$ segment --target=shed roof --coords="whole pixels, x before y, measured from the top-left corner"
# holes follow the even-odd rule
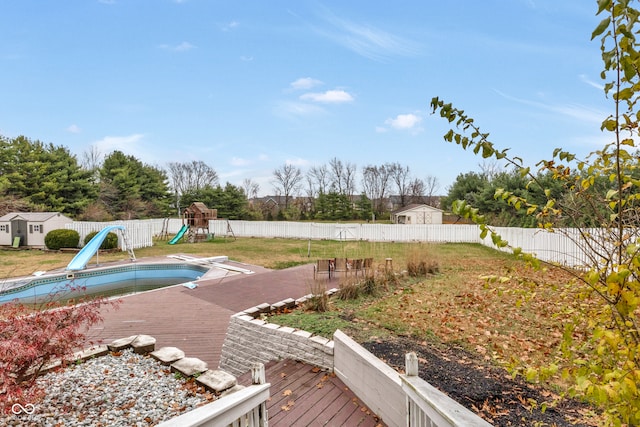
[[[392,212],[392,214],[396,215],[397,214],[409,211],[423,209],[427,208],[426,209],[438,212],[443,212],[442,210],[425,204],[410,204],[408,205],[400,208]]]
[[[8,213],[0,217],[0,221],[6,222],[18,219],[35,222],[44,222],[54,217],[59,216],[65,216],[58,212],[11,212],[13,213]]]

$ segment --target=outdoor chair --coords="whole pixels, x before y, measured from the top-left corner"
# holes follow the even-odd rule
[[[365,258],[363,261],[363,265],[362,267],[365,275],[367,275],[371,274],[372,269],[373,265],[373,258]]]
[[[362,272],[364,260],[362,259],[355,259],[353,260],[352,269],[355,272],[356,278],[360,272]]]
[[[333,268],[333,260],[327,259],[317,260],[314,269],[314,281],[318,274],[327,274],[329,279],[331,279]]]
[[[349,272],[347,260],[346,258],[336,258],[335,261],[335,270],[333,270],[337,273],[341,272],[345,273],[345,275]]]

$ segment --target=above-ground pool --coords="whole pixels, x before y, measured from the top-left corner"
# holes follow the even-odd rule
[[[21,303],[38,304],[50,301],[54,299],[67,299],[87,295],[99,295],[108,296],[128,294],[191,281],[201,278],[210,268],[205,266],[183,263],[159,263],[157,264],[136,264],[72,272],[66,272],[38,277],[24,278],[0,282],[0,304],[16,300]],[[69,292],[69,288],[85,288],[85,291]]]

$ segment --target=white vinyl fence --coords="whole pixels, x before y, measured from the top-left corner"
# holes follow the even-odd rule
[[[217,236],[228,236],[230,229],[236,237],[252,237],[342,240],[361,240],[383,242],[420,242],[443,243],[478,243],[490,247],[495,247],[489,235],[484,239],[480,239],[480,230],[477,225],[459,224],[436,225],[386,224],[353,224],[327,223],[244,221],[228,221],[211,221],[209,231]],[[495,231],[513,247],[519,247],[525,252],[534,254],[541,260],[574,266],[584,265],[586,261],[584,250],[575,242],[580,241],[577,230],[565,229],[554,232],[531,228],[496,227]]]
[[[490,236],[480,239],[480,231],[477,225],[459,224],[436,225],[388,224],[314,223],[308,222],[268,221],[213,220],[209,224],[209,233],[217,237],[227,237],[232,235],[238,237],[288,238],[299,239],[392,242],[470,243],[478,243],[494,248]],[[534,254],[541,260],[575,266],[585,265],[587,257],[582,246],[576,243],[580,241],[577,230],[565,229],[552,232],[540,229],[498,227],[494,229],[513,247],[519,247],[525,252]],[[124,225],[131,249],[153,246],[153,238],[165,233],[171,236],[175,235],[182,225],[181,219],[177,218],[105,222],[74,222],[66,227],[79,232],[82,246],[86,235],[93,231],[98,231],[108,225]],[[120,241],[120,248],[126,249]],[[598,229],[590,232],[597,233]]]
[[[162,219],[158,220],[140,220],[124,221],[102,222],[75,222],[66,225],[66,229],[72,229],[78,232],[80,236],[80,246],[84,246],[84,240],[86,236],[92,232],[97,232],[110,225],[123,225],[125,229],[124,233],[126,233],[130,249],[135,249],[153,246],[153,240],[154,232],[158,222],[162,228]],[[127,250],[123,242],[121,234],[117,232],[119,241],[118,244],[123,251]]]

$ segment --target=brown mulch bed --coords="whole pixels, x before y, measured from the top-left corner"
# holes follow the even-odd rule
[[[488,365],[470,353],[460,348],[453,346],[438,348],[425,342],[420,342],[407,338],[399,337],[390,339],[371,341],[361,344],[368,350],[398,371],[404,371],[406,353],[414,351],[419,359],[419,376],[464,406],[476,413],[495,426],[527,426],[531,425],[552,426],[591,426],[596,425],[584,420],[591,409],[588,405],[573,400],[563,399],[554,408],[550,405],[542,412],[541,407],[543,402],[551,403],[556,396],[549,391],[529,384],[518,378],[514,379],[505,370]]]

